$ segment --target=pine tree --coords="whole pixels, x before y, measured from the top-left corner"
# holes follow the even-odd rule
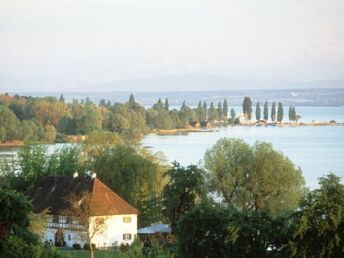
[[[199,101],[196,111],[197,118],[199,122],[203,121],[203,110],[201,101]]]
[[[243,105],[243,111],[244,115],[247,119],[251,120],[252,116],[252,102],[250,98],[250,97],[245,96],[244,98]]]
[[[274,123],[276,119],[276,106],[275,102],[272,103],[271,112],[271,119]]]
[[[223,116],[223,111],[222,104],[220,101],[218,104],[217,112],[217,116],[219,120],[221,120]]]
[[[281,102],[279,102],[278,105],[277,116],[277,120],[278,122],[282,122],[283,118],[283,106]]]
[[[269,117],[268,111],[269,113],[268,108],[268,104],[267,100],[264,104],[264,120],[267,121]]]
[[[169,109],[169,103],[168,98],[165,98],[164,110],[165,109],[167,112]]]
[[[288,111],[288,115],[289,121],[293,121],[293,110],[292,106],[290,106]]]
[[[208,119],[209,121],[213,121],[216,120],[216,112],[213,102],[211,102],[210,107],[208,111]]]
[[[232,122],[234,122],[236,115],[235,111],[232,107],[231,110],[230,110]]]
[[[208,113],[207,104],[205,100],[203,103],[203,116],[202,121],[207,121],[208,117]]]
[[[228,118],[228,103],[226,99],[225,99],[223,103],[223,116],[226,121]]]
[[[261,103],[257,102],[256,107],[256,119],[258,122],[261,118],[261,113],[260,104]]]
[[[129,104],[130,102],[131,104],[135,103],[135,99],[133,94],[130,94],[129,100]]]
[[[63,94],[61,94],[59,100],[61,102],[65,102],[65,98],[64,98]]]

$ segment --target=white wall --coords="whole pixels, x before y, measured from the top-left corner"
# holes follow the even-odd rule
[[[96,244],[97,247],[110,247],[113,245],[121,245],[122,243],[127,244],[125,243],[131,244],[136,236],[137,234],[137,215],[133,214],[127,215],[105,216],[101,218],[105,218],[104,226],[102,231],[98,231],[93,238],[92,242]],[[79,243],[82,248],[86,241],[81,237],[82,232],[73,231],[66,228],[61,228],[64,234],[64,239],[66,242],[66,246],[71,247],[75,243]],[[43,242],[46,241],[52,240],[52,244],[54,244],[55,234],[58,228],[53,228],[47,227],[44,236]],[[131,216],[131,223],[124,223],[122,218]],[[123,234],[131,234],[131,240],[123,240]],[[90,217],[93,221],[98,217]],[[71,236],[71,240],[67,239],[69,234]]]

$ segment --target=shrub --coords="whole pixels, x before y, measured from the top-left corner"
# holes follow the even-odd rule
[[[72,245],[73,249],[78,250],[82,249],[81,248],[81,245],[79,243],[75,243]]]
[[[85,251],[86,250],[90,250],[90,247],[88,243],[85,243],[84,246]],[[95,250],[96,248],[96,244],[92,243],[92,249]]]

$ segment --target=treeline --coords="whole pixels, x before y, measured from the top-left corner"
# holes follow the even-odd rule
[[[284,118],[284,114],[283,103],[279,102],[276,109],[276,103],[274,102],[272,103],[270,113],[269,110],[269,103],[266,101],[263,106],[263,111],[261,108],[260,102],[256,102],[255,113],[255,118],[258,122],[262,120],[267,121],[271,120],[273,122],[282,122]],[[251,120],[253,115],[252,101],[251,101],[250,97],[244,97],[242,108],[244,117],[248,120]],[[296,121],[296,122],[302,117],[298,115],[297,115],[295,107],[291,106],[290,105],[288,113],[288,117],[289,121]]]
[[[60,98],[52,97],[30,97],[4,94],[0,96],[0,142],[20,140],[26,142],[64,142],[67,135],[84,135],[101,130],[119,133],[123,137],[132,141],[137,141],[153,129],[174,129],[187,128],[191,126],[205,126],[209,123],[240,124],[240,119],[233,108],[229,109],[228,100],[216,103],[199,102],[196,108],[192,108],[183,103],[179,110],[170,108],[168,98],[163,101],[159,99],[151,108],[146,108],[136,102],[134,96],[131,94],[127,103],[113,103],[103,100],[97,105],[88,98],[80,101],[74,100],[70,103],[66,102],[62,94]],[[271,112],[271,120],[281,122],[283,118],[283,105],[279,102],[277,112],[275,103],[272,103]],[[243,102],[243,114],[247,119],[252,120],[252,100],[246,96]],[[261,112],[260,103],[256,104],[256,120],[269,120],[268,102],[264,104],[263,116]],[[289,121],[295,121],[299,120],[294,107],[289,107]]]

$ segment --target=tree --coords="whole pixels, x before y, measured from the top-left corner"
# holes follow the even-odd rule
[[[163,176],[167,168],[163,165],[159,156],[153,155],[147,150],[138,146],[134,146],[127,143],[120,143],[106,146],[102,151],[93,156],[89,156],[88,159],[92,161],[89,165],[89,169],[97,172],[97,177],[123,198],[129,203],[141,210],[139,225],[142,226],[148,226],[151,221],[145,212],[150,212],[149,209],[153,208],[152,206],[157,205],[153,201],[156,196],[160,194],[167,180]],[[147,205],[153,205],[148,207]]]
[[[196,115],[199,122],[204,121],[203,119],[204,117],[202,105],[201,101],[200,100],[196,109]]]
[[[228,103],[226,98],[223,103],[223,116],[226,121],[228,118],[228,113],[229,109],[228,108]]]
[[[251,120],[252,116],[252,102],[250,98],[250,97],[245,96],[243,102],[243,113],[244,115],[247,119]]]
[[[340,183],[340,178],[330,173],[328,176],[320,178],[319,181],[320,188],[309,192],[301,203],[300,208],[295,215],[295,223],[294,236],[291,242],[292,257],[316,257],[323,258],[338,257],[343,257],[344,253],[343,247],[344,245],[344,185]]]
[[[277,119],[278,122],[282,122],[283,118],[283,106],[281,102],[278,103]]]
[[[165,177],[169,177],[169,182],[165,186],[162,193],[163,199],[163,212],[170,222],[172,233],[175,232],[177,223],[181,216],[192,209],[198,201],[200,201],[204,196],[204,171],[196,166],[195,165],[191,165],[187,167],[183,167],[178,163],[174,161],[173,167],[166,172]]]
[[[106,223],[106,217],[98,216],[93,216],[92,205],[92,193],[88,192],[83,192],[78,195],[73,193],[68,196],[65,201],[67,208],[62,211],[61,214],[66,217],[71,219],[76,222],[78,226],[74,229],[78,231],[78,235],[81,240],[87,242],[89,246],[89,254],[90,258],[94,258],[94,249],[92,245],[92,241],[95,235],[101,233],[105,229]]]
[[[136,102],[133,94],[130,94],[129,101],[127,101],[131,104],[137,103]]]
[[[65,102],[65,98],[64,98],[63,94],[61,94],[59,100],[61,102]]]
[[[169,109],[169,103],[168,98],[165,98],[164,109],[166,111],[170,110]]]
[[[259,121],[261,117],[261,113],[260,104],[261,103],[257,102],[256,107],[256,120]]]
[[[216,120],[217,117],[217,113],[215,108],[213,102],[211,102],[210,105],[208,112],[208,120],[212,122],[212,121]]]
[[[271,119],[273,123],[276,119],[276,106],[275,102],[272,103],[271,112]]]
[[[208,170],[212,187],[216,192],[221,194],[225,202],[245,211],[254,211],[258,213],[263,210],[265,210],[274,215],[283,213],[285,211],[296,207],[303,194],[304,181],[300,169],[296,167],[290,160],[279,152],[273,149],[271,144],[262,142],[258,142],[251,146],[246,143],[242,140],[236,139],[222,138],[211,148],[206,151],[204,158],[205,168]]]
[[[205,100],[203,103],[203,114],[204,118],[203,116],[202,121],[205,121],[210,118],[208,118],[208,113],[207,104]]]
[[[227,229],[230,215],[226,209],[207,203],[201,203],[185,214],[178,222],[176,233],[178,239],[177,244],[177,257],[188,257],[192,258],[207,257],[228,257],[228,253],[230,250],[226,240],[228,233]]]
[[[268,108],[268,104],[267,100],[264,104],[264,120],[267,121],[269,117],[269,114],[268,111],[269,113]]]
[[[217,111],[218,115],[217,113],[218,117],[218,119],[220,119],[221,120],[223,116],[223,112],[222,103],[220,102],[219,101]]]
[[[234,120],[236,116],[236,115],[235,111],[232,107],[230,112],[232,121],[234,121]]]

